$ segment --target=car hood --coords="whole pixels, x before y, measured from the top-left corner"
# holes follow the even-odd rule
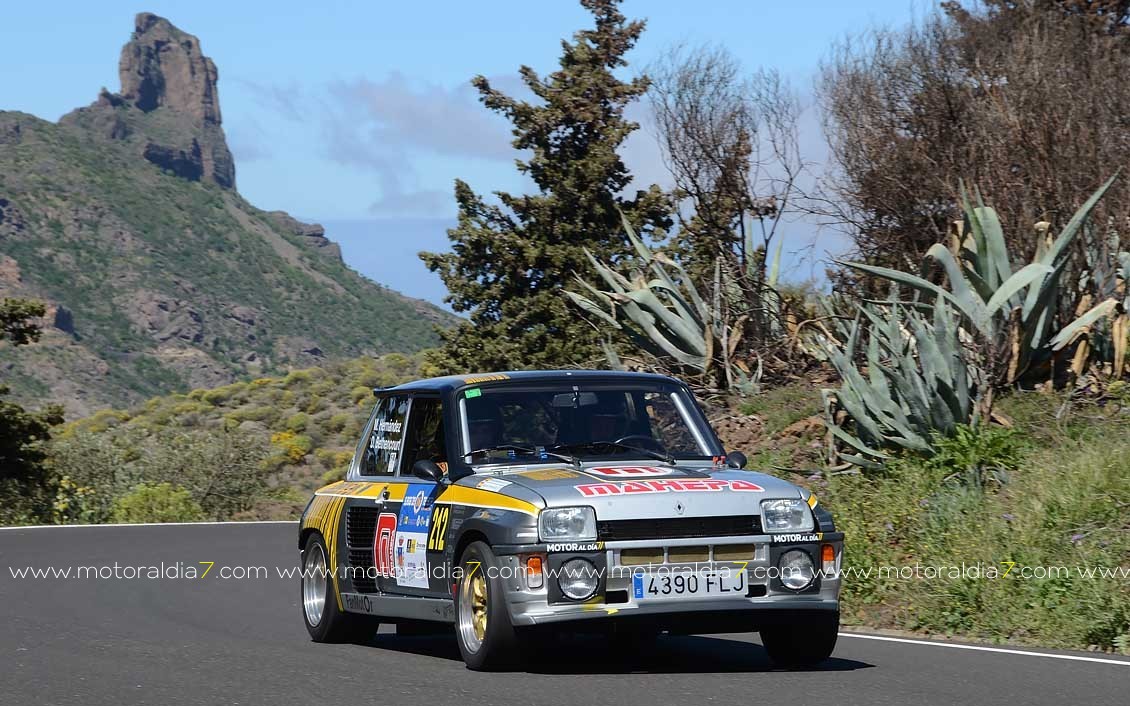
[[[569,465],[508,467],[479,473],[460,482],[518,496],[527,494],[507,485],[513,484],[540,496],[547,507],[587,505],[593,507],[599,520],[679,517],[693,517],[760,514],[760,501],[764,499],[806,497],[800,488],[779,478],[758,472],[728,469],[702,464],[668,466],[661,463],[654,464],[597,462],[584,464],[580,469]]]

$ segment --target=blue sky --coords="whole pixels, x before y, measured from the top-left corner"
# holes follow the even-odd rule
[[[200,38],[203,49],[218,65],[224,126],[236,159],[239,191],[255,205],[326,224],[329,236],[341,242],[348,263],[367,275],[405,293],[439,302],[444,288],[415,258],[416,250],[446,248],[445,226],[453,221],[452,181],[459,176],[481,191],[527,189],[514,167],[507,122],[481,108],[467,82],[474,74],[485,74],[501,86],[516,85],[516,69],[524,63],[545,74],[555,68],[561,40],[589,23],[589,15],[573,0],[402,3],[398,2],[156,1],[101,0],[13,4],[5,9],[0,38],[0,109],[25,111],[50,120],[93,101],[102,85],[117,91],[117,58],[138,11],[153,11]],[[629,59],[635,72],[674,43],[713,43],[727,48],[750,70],[763,66],[778,68],[804,96],[810,96],[814,72],[833,41],[876,25],[902,24],[931,7],[920,0],[812,0],[808,2],[629,0],[622,6],[629,17],[648,19],[648,28]],[[820,272],[819,258],[837,247],[835,238],[800,224],[787,230],[792,277],[802,279]],[[641,130],[625,146],[625,159],[640,182],[667,182],[653,137]],[[804,137],[814,159],[821,157],[819,130],[810,111]],[[646,120],[642,105],[634,117]]]

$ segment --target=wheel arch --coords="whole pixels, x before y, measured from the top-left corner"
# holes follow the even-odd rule
[[[465,530],[460,534],[453,553],[453,563],[457,565],[461,557],[467,546],[476,541],[481,541],[491,547],[490,539],[484,532],[476,528],[470,528]]]
[[[316,527],[305,527],[300,530],[298,537],[298,546],[300,550],[304,550],[309,538],[313,534],[321,534]],[[322,541],[325,541],[324,536]]]

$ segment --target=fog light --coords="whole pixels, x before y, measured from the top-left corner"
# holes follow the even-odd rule
[[[801,550],[790,550],[781,555],[778,562],[778,567],[780,571],[780,580],[786,588],[796,591],[802,590],[812,584],[815,577],[814,567],[812,559],[807,553]]]
[[[560,589],[563,595],[572,600],[584,600],[592,596],[597,590],[599,583],[599,578],[595,566],[585,559],[575,558],[564,563],[561,567],[558,581]]]
[[[531,589],[537,589],[542,587],[544,583],[542,556],[533,555],[526,558],[526,579],[527,587]]]

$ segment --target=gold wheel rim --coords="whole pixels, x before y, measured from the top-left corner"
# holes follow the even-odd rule
[[[487,620],[487,590],[485,578],[479,572],[471,578],[471,600],[472,624],[476,638],[480,641],[485,639]]]

